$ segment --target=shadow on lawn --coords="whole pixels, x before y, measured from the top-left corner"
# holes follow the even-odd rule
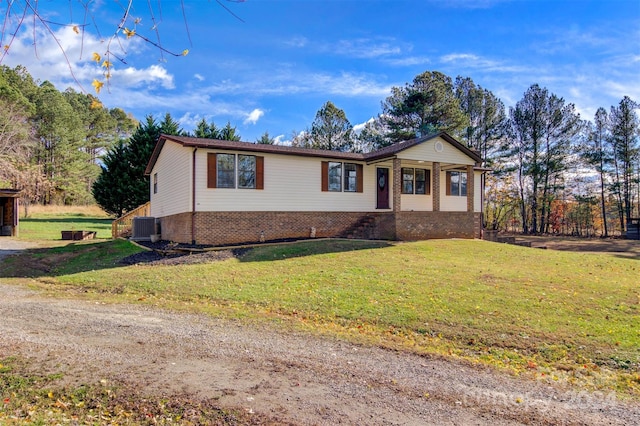
[[[308,256],[387,247],[392,243],[385,241],[326,239],[305,239],[303,240],[289,240],[267,241],[263,243],[248,243],[243,245],[225,246],[215,246],[184,244],[174,244],[167,241],[160,241],[155,243],[145,242],[138,242],[152,251],[138,253],[121,260],[126,264],[140,264],[169,265],[207,263],[234,258],[242,262],[270,262]]]
[[[100,270],[123,266],[119,261],[126,255],[133,252],[128,242],[117,240],[96,242],[72,242],[66,245],[58,247],[38,248],[25,249],[20,251],[8,250],[4,258],[0,257],[0,278],[34,278],[46,276],[57,276],[93,270]]]
[[[314,240],[306,240],[289,243],[275,244],[267,246],[253,246],[251,250],[237,258],[242,262],[252,262],[273,261],[315,255],[353,251],[360,250],[384,248],[393,245],[389,242],[385,241],[353,240],[333,239]]]
[[[28,249],[0,261],[0,278],[18,277],[25,278],[51,277],[95,270],[99,270],[136,265],[164,266],[185,265],[200,263],[210,263],[235,258],[242,262],[270,262],[309,256],[388,247],[393,243],[383,241],[325,239],[327,240],[313,240],[293,241],[238,247],[218,248],[214,250],[203,250],[207,247],[198,247],[196,251],[189,251],[190,247],[171,246],[166,242],[147,244],[152,250],[144,251],[124,240],[111,240],[100,242],[73,242],[61,247]],[[13,250],[8,254],[16,254]]]

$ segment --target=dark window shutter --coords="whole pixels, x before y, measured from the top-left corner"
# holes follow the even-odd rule
[[[260,156],[256,156],[256,189],[264,189],[264,157]]]
[[[322,161],[321,174],[321,190],[324,191],[328,191],[328,161]]]
[[[451,195],[451,172],[446,172],[446,195]]]
[[[217,157],[215,153],[207,153],[207,188],[217,188]]]
[[[356,168],[356,180],[357,178],[356,187],[356,192],[363,192],[363,165],[357,163]]]
[[[431,193],[431,170],[427,170],[429,169],[425,170],[425,193],[426,195],[430,195]]]

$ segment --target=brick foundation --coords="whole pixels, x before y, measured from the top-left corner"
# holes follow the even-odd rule
[[[478,238],[481,231],[477,227],[477,219],[478,213],[460,212],[448,212],[437,211],[433,212],[400,212],[396,214],[396,239],[405,241],[427,239],[462,238]]]
[[[371,239],[402,240],[417,240],[435,238],[478,238],[480,234],[479,223],[479,213],[459,212],[390,212],[380,213],[358,212],[196,212],[193,216],[193,224],[195,231],[195,240],[191,239],[192,213],[185,213],[160,218],[162,238],[174,242],[220,245],[243,243],[283,239],[302,238],[309,238],[314,227],[316,238],[345,236],[349,229],[366,217],[372,218],[372,228],[368,234]]]
[[[175,215],[159,218],[161,238],[165,240],[183,243],[192,243],[191,228],[191,221],[192,213],[182,213]]]

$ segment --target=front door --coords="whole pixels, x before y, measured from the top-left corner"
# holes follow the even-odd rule
[[[377,209],[389,209],[389,168],[377,168],[377,177],[376,181],[377,189]]]

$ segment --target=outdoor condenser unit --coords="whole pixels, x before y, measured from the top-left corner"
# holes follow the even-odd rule
[[[151,239],[151,235],[156,233],[156,221],[155,217],[146,217],[142,216],[140,217],[134,217],[132,223],[132,234],[131,239],[135,241],[148,241]]]

